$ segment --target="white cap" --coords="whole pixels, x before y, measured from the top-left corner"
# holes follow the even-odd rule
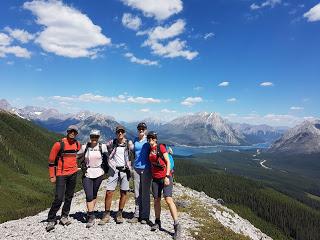
[[[90,132],[90,135],[93,135],[100,136],[100,131],[96,129],[92,129]]]

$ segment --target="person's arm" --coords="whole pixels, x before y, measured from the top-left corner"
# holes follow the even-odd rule
[[[80,159],[82,156],[83,158],[84,152],[85,147],[83,146],[82,145],[80,149],[77,153],[77,159]]]
[[[128,143],[129,144],[129,148],[132,152],[134,149],[134,144],[130,139]]]
[[[60,143],[58,142],[56,142],[53,146],[50,153],[48,161],[49,163],[49,172],[50,180],[53,184],[54,183],[56,182],[55,167],[55,160],[59,151],[60,151]]]

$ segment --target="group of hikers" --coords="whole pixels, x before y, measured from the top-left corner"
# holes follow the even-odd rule
[[[156,132],[152,131],[147,132],[147,126],[143,121],[137,125],[138,136],[132,141],[126,138],[126,131],[124,127],[119,124],[116,128],[116,138],[104,144],[99,142],[99,139],[101,134],[99,130],[93,129],[90,133],[90,141],[86,144],[82,145],[75,139],[79,132],[78,127],[74,125],[68,127],[66,137],[55,143],[52,148],[49,157],[49,173],[51,183],[55,184],[55,197],[48,214],[47,224],[46,229],[48,232],[54,229],[57,222],[56,215],[63,202],[60,224],[65,225],[72,224],[68,217],[75,188],[79,163],[82,170],[82,182],[86,197],[87,213],[87,220],[86,227],[89,228],[95,224],[95,216],[94,212],[99,188],[106,173],[107,177],[105,200],[105,210],[97,225],[104,225],[110,221],[110,211],[113,194],[119,182],[120,188],[120,198],[118,211],[115,218],[115,222],[119,224],[124,222],[123,213],[127,198],[127,194],[130,189],[129,182],[131,175],[133,175],[134,183],[135,207],[133,218],[127,220],[127,222],[134,224],[134,223],[149,224],[152,232],[161,229],[161,197],[163,196],[170,210],[174,223],[174,239],[180,239],[181,233],[181,226],[178,221],[177,209],[172,197],[173,184],[172,169],[170,158],[166,145],[158,143],[158,137]],[[150,222],[150,190],[152,190],[154,201],[155,223]]]

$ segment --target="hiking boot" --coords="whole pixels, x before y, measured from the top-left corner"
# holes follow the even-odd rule
[[[122,212],[118,211],[117,215],[116,216],[116,223],[119,224],[123,223],[124,221],[122,214]]]
[[[155,222],[151,227],[151,231],[155,231],[160,229],[161,227],[161,221],[160,220],[156,220]]]
[[[150,222],[149,219],[141,219],[140,223],[143,224],[148,224]]]
[[[104,225],[110,221],[110,213],[108,213],[104,212],[103,215],[102,219],[99,221],[98,225]]]
[[[132,223],[138,223],[139,222],[139,218],[135,217],[134,217],[131,219],[127,220],[127,222]]]
[[[88,218],[87,225],[86,223],[86,228],[91,228],[95,223],[95,216],[93,215],[89,215]]]
[[[62,216],[60,220],[60,224],[64,226],[67,226],[71,224],[71,222],[68,217],[64,216]]]
[[[50,221],[47,223],[46,230],[48,232],[52,230],[55,228],[55,223],[56,225],[55,221]]]
[[[173,239],[177,240],[181,240],[181,231],[182,233],[181,229],[181,225],[178,223],[179,224],[175,224],[174,227],[174,232]]]

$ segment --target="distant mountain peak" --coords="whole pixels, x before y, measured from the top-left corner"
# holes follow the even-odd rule
[[[270,149],[271,152],[285,152],[289,154],[293,154],[300,153],[305,154],[316,153],[320,153],[320,122],[319,118],[314,120],[306,120],[300,124],[289,130],[287,132],[283,137],[278,140],[274,142]]]
[[[9,111],[13,108],[12,107],[9,102],[5,99],[1,99],[0,102],[0,109],[7,110],[5,111]]]

